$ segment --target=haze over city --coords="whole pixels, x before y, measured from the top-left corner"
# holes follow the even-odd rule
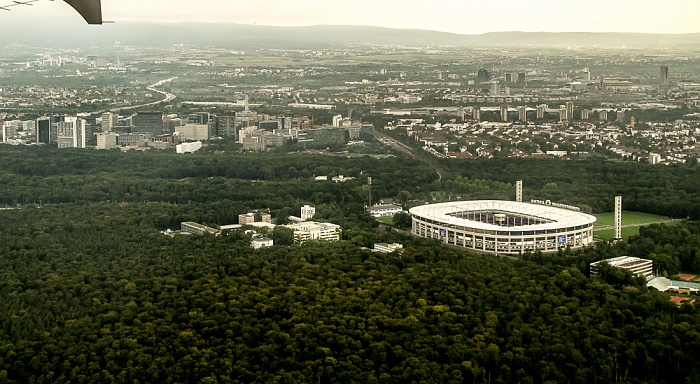
[[[270,1],[0,0],[0,384],[202,383],[537,384],[700,384],[700,102],[700,27],[694,26],[700,5],[690,1],[366,1]]]
[[[390,0],[380,1],[362,0],[347,2],[316,0],[283,1],[267,0],[251,2],[224,0],[119,0],[105,0],[103,4],[105,19],[120,22],[138,21],[159,22],[220,22],[277,26],[352,25],[377,26],[406,29],[423,29],[464,34],[474,34],[504,31],[588,32],[700,33],[696,18],[700,11],[700,3],[693,0],[671,0],[662,2],[624,0],[616,1],[594,0],[583,2],[551,0],[520,1],[516,0],[472,1],[439,0],[433,1],[409,0]],[[13,14],[0,14],[0,21],[15,18],[34,20],[50,17],[58,24],[75,20],[75,16],[63,2],[38,2],[31,7],[16,7]]]

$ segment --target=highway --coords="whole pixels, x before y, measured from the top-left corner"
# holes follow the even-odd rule
[[[151,106],[163,103],[167,103],[175,99],[177,96],[171,93],[159,90],[155,88],[172,81],[179,77],[173,77],[171,78],[162,80],[148,87],[147,86],[147,90],[161,94],[164,98],[158,101],[141,104],[110,109],[110,112],[118,112],[124,109],[133,109]]]

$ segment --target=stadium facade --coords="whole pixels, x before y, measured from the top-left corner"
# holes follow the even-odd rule
[[[593,228],[596,217],[580,212],[548,205],[496,200],[481,200],[432,204],[415,207],[410,210],[412,217],[412,233],[417,236],[438,239],[445,243],[483,253],[504,254],[518,254],[530,251],[555,252],[563,248],[577,249],[593,244]]]

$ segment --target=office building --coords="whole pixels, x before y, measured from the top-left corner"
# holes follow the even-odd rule
[[[270,247],[274,245],[274,241],[271,239],[264,237],[254,237],[251,241],[251,247],[254,249],[258,249],[266,247]]]
[[[254,223],[271,223],[271,215],[266,213],[262,214],[257,214],[254,212],[243,214],[239,214],[238,219],[240,225],[246,225]],[[256,215],[260,216],[259,220],[256,219]]]
[[[567,117],[567,109],[565,105],[561,105],[559,109],[559,121],[562,122],[568,120]]]
[[[480,69],[477,74],[477,83],[481,83],[488,82],[490,79],[490,73],[485,69]]]
[[[110,149],[117,148],[117,135],[113,133],[109,132],[104,132],[96,134],[96,149]]]
[[[656,153],[650,153],[648,159],[649,164],[655,165],[660,163],[661,161],[661,155]]]
[[[386,243],[378,243],[374,245],[373,251],[376,252],[386,253],[390,253],[398,251],[399,252],[403,251],[403,245],[398,243],[394,243],[390,244]]]
[[[164,133],[163,113],[158,112],[139,112],[132,117],[132,124],[134,127],[132,131],[142,133],[150,133],[154,136],[160,135]]]
[[[505,81],[506,83],[510,83],[513,82],[513,74],[511,73],[506,73],[505,76]]]
[[[548,109],[548,106],[545,104],[541,104],[537,106],[537,115],[536,113],[537,119],[543,119]]]
[[[233,140],[237,140],[236,118],[235,113],[234,115],[218,116],[214,119],[217,126],[216,131],[216,135],[224,137],[230,137],[235,139]]]
[[[403,208],[401,206],[392,204],[384,204],[380,205],[375,205],[369,208],[369,212],[371,216],[376,217],[393,217],[396,213],[403,212]]]
[[[660,85],[664,86],[669,84],[669,70],[668,66],[660,66]]]
[[[66,116],[63,120],[57,123],[57,138],[58,148],[86,148],[86,124],[85,120],[71,116]]]
[[[195,142],[183,143],[176,146],[176,153],[181,154],[189,153],[193,153],[201,149],[202,147],[202,143],[201,141],[197,141]]]
[[[312,219],[315,214],[315,207],[309,206],[310,205],[306,205],[302,207],[301,208],[301,219],[304,220]]]
[[[219,230],[209,227],[203,225],[198,223],[192,222],[181,222],[181,231],[197,235],[203,235],[206,233],[218,236],[221,232]]]
[[[51,136],[52,130],[52,119],[47,117],[43,117],[37,119],[35,123],[35,127],[36,143],[41,144],[48,144],[52,143],[56,138]]]
[[[102,131],[105,132],[110,132],[117,124],[118,119],[118,115],[114,114],[110,112],[107,112],[102,114],[101,119]]]
[[[321,223],[308,221],[299,223],[291,224],[284,226],[294,231],[294,239],[295,243],[302,243],[306,241],[312,240],[335,241],[339,241],[342,231],[339,225],[328,223]]]
[[[0,121],[0,130],[2,133],[2,143],[7,143],[7,142],[9,139],[9,135],[7,131],[8,129],[9,131],[9,126],[6,127],[4,122],[2,121]]]
[[[604,110],[600,110],[602,111],[599,111],[599,120],[603,121],[607,121],[608,119],[608,111]]]
[[[591,111],[587,109],[583,109],[581,112],[581,119],[584,120],[588,120],[590,117],[590,113]]]
[[[590,272],[591,276],[599,276],[600,272],[600,266],[605,263],[611,266],[631,271],[634,275],[643,277],[648,281],[654,278],[653,269],[653,261],[650,260],[627,256],[622,256],[620,257],[595,262],[590,265]]]
[[[175,127],[175,131],[178,135],[181,141],[195,141],[210,140],[210,126],[207,124],[193,124],[191,123],[180,126]]]

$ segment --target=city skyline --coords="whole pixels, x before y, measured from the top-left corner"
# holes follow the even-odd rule
[[[361,0],[351,3],[331,3],[318,0],[302,0],[292,3],[269,0],[252,3],[233,3],[223,0],[202,0],[195,7],[189,0],[153,0],[149,1],[127,0],[118,1],[103,1],[104,18],[117,22],[223,22],[277,26],[346,25],[361,25],[405,29],[422,29],[464,34],[476,34],[507,31],[544,32],[625,32],[670,34],[699,33],[700,29],[692,16],[700,12],[700,3],[689,0],[670,0],[660,7],[655,3],[642,3],[625,0],[613,2],[594,0],[585,3],[566,4],[551,0],[535,0],[526,2],[510,0],[498,0],[485,6],[481,3],[471,1],[459,2],[448,0],[437,0],[432,2],[387,0],[382,2]],[[15,7],[12,12],[3,13],[1,21],[7,22],[12,19],[41,20],[50,17],[55,21],[65,22],[78,21],[74,12],[65,3],[44,1],[25,7]],[[0,5],[4,5],[7,0],[0,0]]]

